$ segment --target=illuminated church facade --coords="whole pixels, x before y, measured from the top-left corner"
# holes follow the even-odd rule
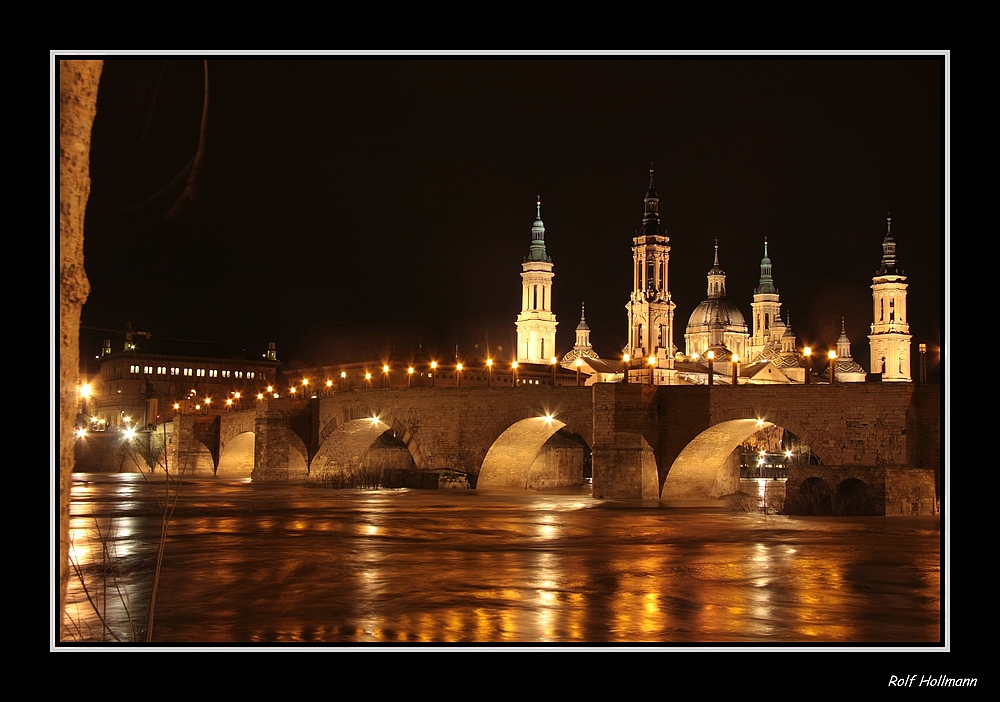
[[[660,199],[653,184],[654,171],[650,168],[641,227],[632,239],[633,289],[626,304],[628,341],[622,350],[621,365],[602,360],[590,344],[590,330],[582,307],[574,347],[560,358],[556,350],[556,317],[552,309],[553,263],[546,251],[539,196],[529,252],[522,264],[521,311],[516,320],[518,363],[555,364],[571,370],[581,364],[592,382],[620,382],[627,371],[627,382],[653,385],[706,383],[708,374],[707,353],[713,351],[715,383],[732,383],[734,367],[737,382],[752,384],[806,383],[807,361],[799,349],[789,320],[782,318],[780,294],[775,284],[768,243],[765,237],[758,284],[753,293],[749,323],[737,304],[727,298],[726,274],[720,264],[718,238],[715,243],[714,262],[707,275],[707,297],[692,311],[685,328],[683,354],[673,344],[675,306],[669,288],[670,239],[660,219]],[[873,281],[874,322],[871,328],[871,368],[886,382],[910,381],[910,337],[906,314],[906,277],[897,268],[890,219],[883,245],[882,263]],[[852,357],[842,317],[840,337],[836,340],[835,382],[865,382],[868,374]],[[829,365],[818,357],[813,359],[811,376],[821,383],[829,373]]]

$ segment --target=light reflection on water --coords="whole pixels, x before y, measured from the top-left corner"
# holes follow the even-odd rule
[[[597,501],[577,491],[570,494],[457,491],[332,491],[291,484],[198,479],[185,482],[170,527],[157,599],[155,642],[328,642],[332,643],[503,642],[664,642],[846,642],[915,643],[940,641],[940,559],[938,518],[801,518]],[[100,591],[116,632],[129,638],[125,600],[130,604],[142,639],[161,517],[149,489],[136,474],[74,475],[73,537],[75,555],[92,594]],[[76,578],[71,587],[74,637],[101,641],[101,629]],[[128,597],[119,597],[114,585],[123,585]]]

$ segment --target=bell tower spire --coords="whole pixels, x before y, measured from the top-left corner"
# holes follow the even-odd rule
[[[880,266],[873,278],[873,311],[874,321],[869,335],[872,373],[882,373],[882,381],[901,382],[911,382],[910,359],[910,336],[906,306],[906,277],[896,266],[896,243],[891,233],[891,213],[888,214],[886,233],[881,246],[883,252]]]
[[[628,342],[623,351],[629,353],[636,368],[635,373],[643,373],[648,379],[651,372],[654,384],[672,384],[674,373],[673,316],[676,305],[672,301],[668,285],[668,270],[670,247],[666,229],[661,227],[659,208],[660,199],[654,187],[654,170],[650,163],[649,183],[644,199],[644,213],[641,227],[633,238],[633,290],[626,307],[628,314]],[[653,365],[647,361],[650,356],[655,357]]]
[[[753,296],[751,320],[751,335],[748,347],[748,361],[754,361],[765,351],[772,347],[780,347],[782,337],[784,333],[784,325],[780,320],[780,297],[772,276],[772,264],[768,251],[768,242],[765,236],[764,243],[764,254],[760,264],[760,276],[758,285]]]
[[[540,194],[536,198],[536,216],[532,228],[531,242],[528,255],[522,263],[522,309],[516,320],[517,340],[517,362],[548,363],[556,354],[555,342],[557,321],[551,309],[552,297],[553,262],[547,253],[544,236],[545,229],[540,210]]]

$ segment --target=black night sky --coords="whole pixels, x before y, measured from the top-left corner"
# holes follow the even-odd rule
[[[887,211],[891,210],[899,264],[908,278],[908,305],[913,343],[927,342],[929,371],[936,378],[942,327],[944,251],[944,58],[929,56],[748,57],[366,58],[209,57],[208,136],[194,198],[168,219],[188,176],[181,171],[197,152],[205,77],[201,57],[106,59],[92,143],[92,189],[85,228],[85,265],[93,289],[83,311],[83,324],[122,329],[126,322],[159,338],[202,339],[261,353],[272,340],[286,365],[347,361],[417,350],[450,358],[458,341],[464,361],[483,357],[487,341],[494,356],[510,357],[520,300],[520,264],[528,249],[536,193],[541,193],[548,251],[555,264],[554,297],[560,355],[570,349],[583,301],[595,348],[602,357],[617,358],[626,338],[626,304],[631,287],[631,238],[640,224],[650,161],[654,162],[662,223],[672,241],[668,286],[677,305],[673,343],[684,350],[684,324],[705,293],[716,236],[729,294],[748,318],[766,236],[784,312],[802,344],[824,349],[836,341],[844,315],[854,358],[869,370],[870,281],[880,261]],[[105,333],[83,332],[81,353],[94,356]]]

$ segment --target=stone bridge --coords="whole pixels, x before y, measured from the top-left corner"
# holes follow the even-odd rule
[[[249,477],[255,480],[284,480],[349,471],[373,462],[413,473],[455,472],[477,488],[522,489],[581,482],[592,459],[593,493],[596,498],[671,500],[712,499],[739,491],[739,446],[763,426],[778,425],[808,444],[821,465],[796,464],[789,473],[788,491],[806,487],[836,495],[838,487],[858,481],[884,495],[888,513],[929,513],[934,509],[940,465],[940,385],[866,383],[860,384],[776,386],[655,386],[600,384],[588,387],[389,389],[337,394],[307,401],[285,399],[261,401],[255,410],[216,416],[181,415],[176,418],[172,448],[175,463],[194,473]]]

